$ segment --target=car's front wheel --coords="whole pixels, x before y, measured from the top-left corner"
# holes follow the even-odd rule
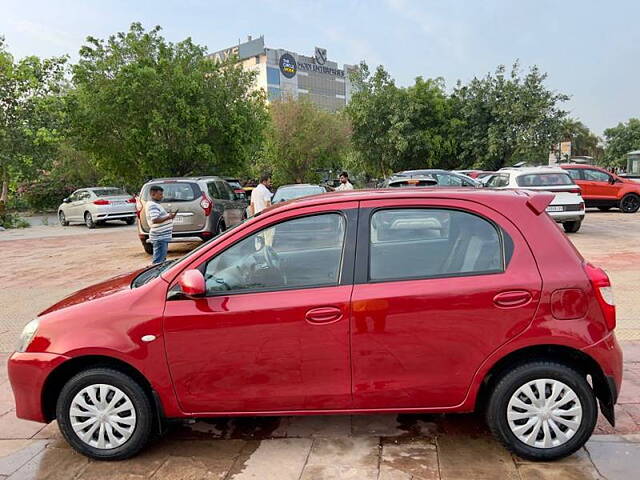
[[[575,221],[571,221],[563,222],[563,227],[566,233],[575,233],[579,231],[582,222],[579,220]]]
[[[100,460],[120,460],[128,458],[139,452],[149,440],[153,423],[153,410],[148,397],[139,384],[126,374],[110,368],[92,368],[74,376],[64,386],[58,398],[56,409],[56,416],[61,432],[70,445],[79,452],[92,458]]]
[[[486,412],[487,421],[493,433],[509,450],[526,459],[544,461],[553,460],[570,455],[583,446],[592,434],[597,418],[597,404],[594,393],[588,383],[586,377],[568,366],[553,362],[539,361],[521,365],[501,377],[491,393]]]
[[[58,214],[60,226],[68,226],[69,224],[68,220],[67,220],[65,215],[64,212],[60,211]]]
[[[125,219],[126,224],[129,225],[133,225],[135,222],[135,218],[132,217],[130,218]]]
[[[620,201],[620,208],[622,212],[627,213],[633,213],[637,212],[640,208],[640,196],[631,193],[624,196]]]

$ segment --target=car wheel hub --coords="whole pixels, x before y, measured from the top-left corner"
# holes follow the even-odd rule
[[[112,449],[120,446],[129,440],[135,431],[136,423],[136,411],[129,397],[121,390],[115,386],[104,384],[95,384],[84,388],[76,394],[71,403],[69,410],[71,425],[77,436],[86,444],[99,449]]]
[[[559,381],[551,379],[536,379],[525,384],[518,388],[510,398],[507,409],[507,420],[512,433],[522,442],[532,447],[539,448],[553,448],[562,445],[571,439],[580,427],[582,419],[582,407],[579,399],[575,392],[567,385]]]

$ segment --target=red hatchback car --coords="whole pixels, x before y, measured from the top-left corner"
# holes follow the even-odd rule
[[[631,179],[621,177],[596,166],[579,164],[562,164],[561,167],[567,171],[581,189],[581,194],[585,202],[586,207],[596,207],[603,211],[618,207],[623,213],[636,213],[640,208],[640,184]]]
[[[19,417],[46,423],[56,418],[64,437],[77,450],[95,459],[124,459],[138,452],[166,419],[250,415],[346,414],[380,412],[469,412],[482,409],[494,434],[512,451],[529,459],[546,460],[566,456],[581,447],[593,432],[598,406],[611,423],[622,376],[622,354],[614,336],[615,312],[609,279],[603,271],[586,262],[545,212],[552,194],[468,189],[393,189],[331,193],[280,204],[211,240],[178,261],[172,261],[86,288],[46,310],[26,326],[8,366]]]

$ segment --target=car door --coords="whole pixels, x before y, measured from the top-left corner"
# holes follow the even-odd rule
[[[227,182],[223,181],[215,181],[217,188],[220,193],[220,201],[223,206],[223,216],[226,226],[228,227],[236,225],[242,221],[244,210],[244,205],[237,199],[235,194]]]
[[[356,408],[391,408],[452,407],[463,401],[477,371],[485,359],[498,347],[524,330],[532,320],[540,297],[541,279],[533,257],[525,241],[511,222],[497,212],[470,202],[433,200],[371,201],[361,202],[355,284],[352,299],[352,355],[354,404]]]
[[[206,278],[207,297],[194,299],[178,298],[166,301],[164,322],[166,353],[176,393],[184,412],[275,412],[279,411],[341,409],[351,407],[351,374],[349,340],[350,300],[353,284],[353,266],[357,213],[357,202],[345,202],[335,209],[319,211],[308,208],[281,214],[256,222],[250,233],[237,232],[230,235],[197,265]]]
[[[612,183],[612,176],[603,171],[595,169],[583,169],[583,175],[588,184],[589,199],[600,202],[615,201],[617,197],[618,185]]]
[[[89,196],[89,192],[85,190],[78,190],[73,194],[71,203],[69,204],[69,208],[71,216],[67,218],[77,221],[84,221],[84,212],[83,207],[86,201]]]

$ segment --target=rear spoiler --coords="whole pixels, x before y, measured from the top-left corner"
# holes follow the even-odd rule
[[[529,191],[525,192],[521,192],[529,197],[526,202],[527,205],[537,216],[546,211],[547,206],[551,203],[555,196],[551,193],[546,192],[536,193]]]

